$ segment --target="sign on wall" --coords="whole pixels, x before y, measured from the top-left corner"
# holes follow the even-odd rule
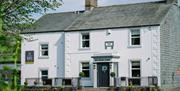
[[[180,68],[177,68],[176,70],[176,74],[180,74]]]
[[[107,48],[113,49],[114,45],[114,41],[105,41],[105,49],[109,49]]]
[[[25,63],[28,64],[33,64],[34,62],[34,51],[25,51]]]

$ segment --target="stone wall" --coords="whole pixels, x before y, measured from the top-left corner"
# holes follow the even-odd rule
[[[163,21],[160,28],[160,48],[161,72],[161,83],[162,87],[172,87],[180,85],[180,74],[177,74],[176,71],[177,68],[180,68],[180,8],[178,6],[174,5],[173,4]]]

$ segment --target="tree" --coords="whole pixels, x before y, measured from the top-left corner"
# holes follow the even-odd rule
[[[16,74],[16,63],[19,58],[20,54],[20,44],[21,38],[19,35],[20,31],[21,31],[26,28],[28,28],[32,26],[35,20],[31,16],[35,13],[40,13],[42,14],[48,10],[58,8],[61,4],[61,0],[0,0],[0,61],[5,60],[15,61],[14,62],[15,68],[15,72]],[[15,73],[14,76],[14,85],[16,88],[16,75]]]
[[[41,14],[45,12],[50,9],[54,9],[60,6],[61,4],[61,0],[0,0],[0,16],[3,22],[2,21],[3,25],[3,30],[10,31],[10,30],[13,31],[20,31],[18,30],[23,28],[21,27],[25,27],[21,25],[24,23],[27,24],[33,24],[31,23],[35,20],[32,18],[32,14],[37,13],[41,13]],[[28,26],[26,25],[25,25],[26,28]]]

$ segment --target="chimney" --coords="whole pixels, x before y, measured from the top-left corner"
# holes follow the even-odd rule
[[[97,7],[97,0],[85,0],[85,10],[89,11],[93,9],[95,7]]]
[[[175,4],[179,6],[180,8],[180,0],[166,0],[166,3],[169,4]]]

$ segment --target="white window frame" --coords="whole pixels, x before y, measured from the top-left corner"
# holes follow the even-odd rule
[[[45,43],[39,43],[39,58],[49,58],[49,43],[45,42],[47,43],[43,42]],[[48,54],[47,56],[42,55],[42,47],[41,49],[42,45],[48,45],[48,50],[47,48]]]
[[[90,37],[90,32],[81,32],[80,35],[80,49],[90,49],[90,44],[91,46],[90,41],[91,38]],[[89,47],[83,47],[83,41],[89,41]],[[89,34],[89,39],[82,39],[83,34]]]
[[[131,74],[130,74],[132,78],[140,78],[142,74],[141,73],[141,61],[139,60],[131,60],[130,66],[131,64],[131,71],[130,69],[131,73]],[[133,77],[132,75],[132,70],[140,70],[140,76],[138,77]],[[132,68],[132,62],[139,62],[140,64],[140,68]]]
[[[89,69],[85,69],[85,70],[89,70],[89,77],[82,77],[86,79],[87,79],[91,77],[91,73],[90,70],[91,72],[90,62],[88,61],[81,61],[80,64],[80,72],[83,72],[83,69],[82,64],[84,63],[88,63],[89,65]]]
[[[129,43],[128,41],[129,46],[127,47],[141,47],[142,41],[141,33],[141,29],[139,28],[133,28],[135,29],[130,29],[129,32],[129,36],[128,34],[129,39]],[[139,30],[140,34],[139,39],[140,37],[140,44],[138,45],[132,45],[132,31],[135,30]]]
[[[47,70],[41,70],[41,78],[44,77],[42,76],[47,77],[47,80],[49,78],[48,74],[49,76],[49,71]],[[45,75],[42,74],[42,71],[47,71],[47,75]]]
[[[141,82],[142,72],[142,64],[141,59],[130,59],[129,62],[129,77],[132,78],[136,79],[140,79],[140,84],[141,86]],[[133,77],[132,74],[132,62],[136,62],[136,61],[140,62],[140,66],[139,71],[140,69],[140,76],[138,77]],[[133,69],[137,69],[139,68],[135,68]]]

